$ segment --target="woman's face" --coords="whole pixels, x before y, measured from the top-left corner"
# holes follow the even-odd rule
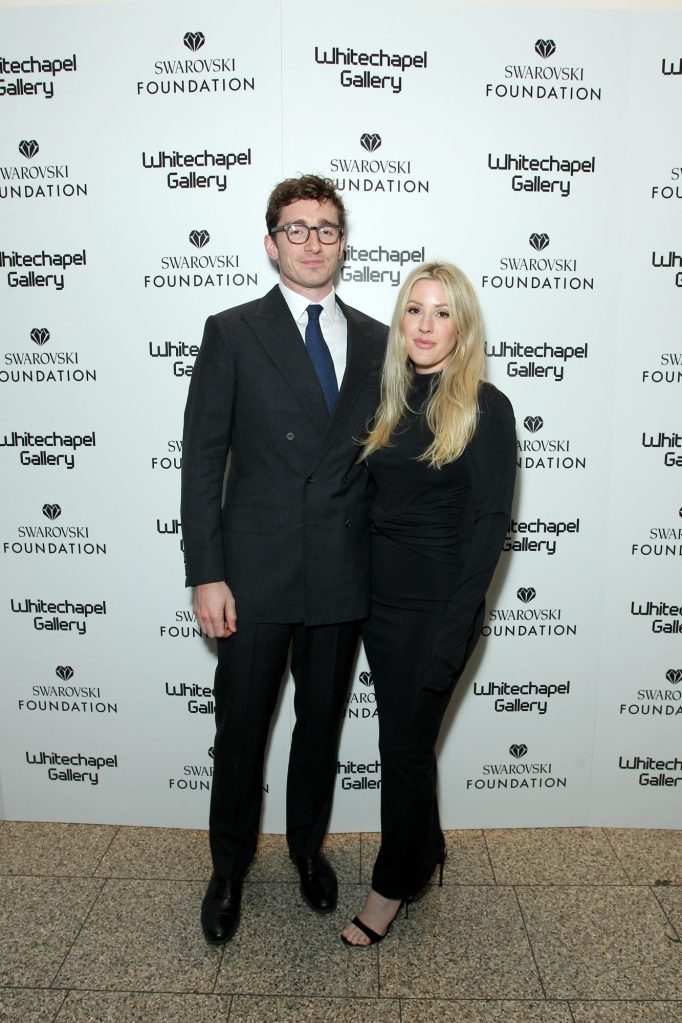
[[[454,351],[457,340],[456,334],[449,312],[443,287],[439,281],[426,279],[419,279],[412,288],[402,321],[402,329],[406,341],[407,353],[413,364],[417,373],[422,374],[433,373],[443,369]]]

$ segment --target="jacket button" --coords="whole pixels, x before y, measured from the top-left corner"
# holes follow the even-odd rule
[[[343,485],[348,485],[348,479],[345,475],[342,480]]]
[[[288,441],[292,441],[293,440],[295,435],[294,434],[293,432],[289,432],[286,434],[286,438]]]
[[[349,528],[351,524],[351,520],[349,519],[347,519],[344,524],[346,528]]]
[[[306,483],[309,484],[316,481],[316,478],[313,474],[306,479]]]

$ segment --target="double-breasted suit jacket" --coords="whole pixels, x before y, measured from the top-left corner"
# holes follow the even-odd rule
[[[347,364],[338,399],[330,416],[299,330],[277,285],[262,298],[209,317],[189,388],[184,427],[182,516],[187,586],[225,579],[235,597],[237,617],[247,621],[317,625],[360,619],[369,612],[369,479],[363,463],[358,464],[359,445],[377,405],[387,327],[337,300],[347,319]]]

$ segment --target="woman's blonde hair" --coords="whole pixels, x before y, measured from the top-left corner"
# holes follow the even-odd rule
[[[407,277],[399,293],[391,324],[381,382],[381,400],[364,443],[361,460],[377,449],[390,446],[390,438],[409,406],[407,397],[416,372],[408,356],[402,323],[413,286],[419,280],[431,280],[441,283],[456,338],[456,345],[441,373],[438,384],[432,391],[425,407],[426,421],[435,438],[419,459],[439,468],[459,457],[473,436],[477,420],[477,398],[479,385],[484,376],[485,358],[482,315],[473,287],[464,273],[451,263],[429,262],[416,267]]]

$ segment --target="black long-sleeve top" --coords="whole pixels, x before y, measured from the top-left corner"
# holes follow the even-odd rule
[[[438,470],[417,459],[433,440],[423,409],[437,378],[434,374],[416,374],[408,404],[416,411],[406,413],[391,439],[391,446],[377,450],[368,459],[368,467],[377,488],[372,511],[372,598],[379,603],[444,614],[422,684],[427,688],[447,690],[458,677],[480,633],[483,622],[484,599],[502,549],[510,518],[516,466],[516,440],[513,410],[507,397],[490,383],[481,383],[478,396],[479,412],[474,436],[461,456]]]

